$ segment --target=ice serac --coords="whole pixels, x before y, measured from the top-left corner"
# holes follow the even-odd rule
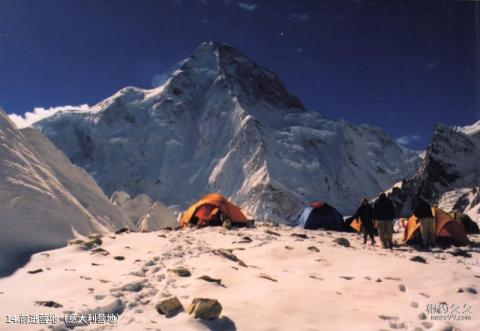
[[[160,202],[154,201],[146,194],[140,194],[132,198],[125,192],[117,191],[113,193],[111,199],[112,203],[122,211],[134,225],[137,231],[144,232],[155,231],[169,227],[173,228],[179,226],[179,224],[171,210]]]
[[[325,119],[319,113],[307,111],[298,98],[290,94],[277,75],[253,62],[240,52],[227,45],[209,42],[200,45],[164,85],[150,90],[128,87],[94,106],[88,111],[63,111],[34,124],[75,163],[88,171],[109,196],[116,191],[126,191],[131,197],[145,192],[154,200],[184,208],[209,192],[219,192],[239,204],[249,217],[266,220],[284,221],[297,213],[305,202],[324,199],[345,213],[351,212],[363,196],[372,197],[399,180],[413,176],[418,162],[418,154],[400,147],[382,131],[372,127]]]
[[[37,130],[29,128],[22,132],[16,128],[1,108],[0,111],[0,272],[0,276],[6,275],[27,259],[30,253],[63,246],[77,234],[88,234],[92,232],[105,232],[130,225],[129,221],[112,205],[95,182],[85,171],[74,165],[45,137]]]
[[[423,162],[415,176],[401,183],[389,190],[390,194],[402,216],[407,216],[411,209],[412,198],[418,195],[448,211],[454,210],[458,212],[467,213],[471,218],[480,222],[480,197],[479,193],[480,179],[480,121],[473,125],[464,127],[451,127],[441,124],[437,125],[431,142],[426,151]]]

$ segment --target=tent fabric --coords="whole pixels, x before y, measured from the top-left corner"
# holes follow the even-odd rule
[[[320,229],[342,231],[350,231],[349,227],[343,222],[343,217],[335,208],[331,206],[326,203],[320,202],[315,202],[308,205],[298,217],[295,223],[298,226],[305,229]]]
[[[463,225],[467,234],[478,234],[480,233],[480,229],[478,225],[466,214],[453,212],[452,214],[451,212],[452,217],[461,222]]]
[[[313,202],[309,204],[310,207],[315,208],[320,208],[326,203],[322,202]]]
[[[188,226],[194,217],[198,219],[197,225],[205,225],[212,221],[217,217],[218,213],[222,213],[226,217],[227,217],[234,223],[239,223],[246,224],[250,222],[242,212],[239,207],[236,206],[221,195],[216,193],[213,193],[205,196],[199,200],[185,211],[180,222],[183,227]]]
[[[438,243],[451,244],[458,246],[466,246],[469,242],[465,229],[462,223],[456,220],[443,210],[436,208],[432,208],[432,212],[435,220],[435,225],[436,239]],[[420,224],[417,218],[413,214],[409,219],[405,228],[402,240],[408,244],[421,244],[422,242],[420,228]]]
[[[305,228],[305,226],[309,217],[311,212],[312,212],[313,208],[311,207],[306,207],[300,215],[298,219],[298,226],[302,227],[300,228]]]
[[[361,232],[362,227],[362,223],[360,219],[358,218],[354,219],[350,224],[350,228],[351,226],[355,231],[360,232]]]

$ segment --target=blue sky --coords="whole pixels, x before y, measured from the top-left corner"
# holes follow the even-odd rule
[[[479,69],[476,51],[475,13],[480,11],[480,4],[469,1],[369,1],[365,0],[339,1],[269,1],[179,0],[165,1],[143,0],[89,1],[71,0],[2,0],[0,4],[0,104],[9,113],[22,114],[36,107],[50,107],[62,105],[94,104],[125,86],[151,87],[169,73],[203,41],[213,40],[230,44],[260,64],[276,72],[293,94],[299,96],[308,109],[317,111],[331,118],[378,126],[411,148],[426,148],[436,121],[458,126],[470,124],[479,119],[478,90]]]

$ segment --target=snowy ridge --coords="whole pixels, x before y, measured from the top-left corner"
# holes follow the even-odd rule
[[[17,265],[25,261],[32,252],[60,247],[77,234],[84,235],[94,232],[105,233],[131,224],[108,200],[92,178],[81,169],[71,164],[65,156],[50,143],[47,139],[34,129],[28,129],[23,132],[19,131],[0,108],[0,225],[2,229],[0,233],[0,275],[10,272]]]
[[[133,196],[144,193],[158,201],[184,208],[205,194],[217,191],[230,198],[244,209],[249,217],[280,221],[293,217],[305,202],[316,200],[326,200],[344,213],[351,212],[363,196],[372,197],[399,180],[413,176],[418,162],[418,154],[405,149],[397,144],[381,130],[364,125],[356,126],[343,121],[327,120],[318,113],[306,111],[299,99],[290,94],[275,74],[261,67],[230,46],[210,42],[202,44],[182,65],[163,86],[150,90],[128,87],[92,107],[90,112],[59,112],[35,124],[74,163],[82,167],[93,176],[108,196],[116,191],[124,191]]]
[[[459,129],[459,130],[467,135],[471,136],[478,135],[480,132],[480,120],[475,123],[471,125],[457,128]]]

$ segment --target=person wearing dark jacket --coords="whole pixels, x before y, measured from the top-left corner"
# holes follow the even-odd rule
[[[423,246],[426,247],[435,246],[435,222],[434,220],[431,206],[424,200],[418,197],[415,203],[415,207],[413,211],[414,216],[420,221],[420,229],[422,237]]]
[[[395,216],[395,212],[393,204],[389,198],[387,197],[385,193],[382,193],[376,201],[374,205],[374,215],[375,223],[380,239],[383,248],[393,248],[393,220]]]
[[[372,245],[375,245],[374,232],[373,222],[374,212],[372,206],[369,204],[368,199],[364,198],[362,201],[360,206],[352,218],[355,219],[360,219],[362,226],[362,231],[364,240],[364,244],[366,244],[368,235],[370,236]]]

